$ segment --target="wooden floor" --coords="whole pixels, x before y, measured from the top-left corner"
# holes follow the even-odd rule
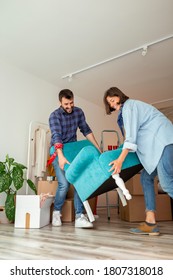
[[[137,223],[128,223],[119,219],[116,209],[111,209],[111,218],[108,222],[105,209],[99,209],[98,213],[99,217],[94,223],[94,229],[78,229],[74,227],[74,223],[67,223],[60,227],[53,227],[49,225],[40,229],[22,229],[14,228],[14,224],[0,224],[0,260],[49,260],[101,260],[149,260],[173,260],[173,221],[158,223],[160,228],[161,234],[160,236],[142,236],[130,234],[129,229],[137,225]]]

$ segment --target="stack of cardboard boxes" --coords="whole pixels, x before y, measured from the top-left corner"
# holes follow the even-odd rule
[[[62,208],[62,216],[61,218],[62,222],[73,222],[75,218],[74,201],[74,188],[71,184],[67,194],[65,202]],[[39,181],[38,184],[38,188],[37,192],[39,196],[42,193],[50,193],[50,194],[55,196],[58,185],[58,181]],[[96,207],[96,202],[97,202],[96,198],[93,198],[88,200],[89,203],[92,211],[95,215]],[[54,205],[52,203],[51,207],[50,216],[50,222],[52,219],[52,213]]]
[[[137,222],[144,221],[145,219],[145,205],[143,192],[141,183],[140,182],[140,174],[138,174],[126,182],[126,186],[132,196],[131,200],[127,201],[127,205],[123,207],[121,203],[120,201],[120,218],[123,220],[131,222]],[[166,194],[162,193],[158,193],[158,181],[156,178],[155,183],[156,205],[156,217],[157,221],[165,221],[172,220],[172,216],[171,203],[170,197]]]

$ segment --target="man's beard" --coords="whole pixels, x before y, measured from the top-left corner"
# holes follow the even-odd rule
[[[69,114],[73,112],[73,107],[69,109],[67,109],[63,108],[65,112]]]

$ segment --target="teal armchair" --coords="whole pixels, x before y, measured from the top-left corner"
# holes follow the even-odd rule
[[[112,176],[109,170],[110,168],[109,163],[114,160],[118,158],[123,148],[119,148],[116,150],[106,151],[101,154],[88,140],[80,140],[82,141],[73,142],[65,144],[63,148],[63,153],[70,163],[65,165],[65,175],[68,181],[73,184],[78,193],[79,196],[83,203],[87,213],[90,221],[94,221],[94,217],[91,211],[90,207],[88,203],[88,199],[109,191],[116,188],[124,205],[127,204],[123,196],[127,199],[131,199],[129,192],[125,187],[124,183],[140,171],[142,167],[137,156],[135,152],[130,152],[126,158],[123,164],[121,173],[118,175]]]

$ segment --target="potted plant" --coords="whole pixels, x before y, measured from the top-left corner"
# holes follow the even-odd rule
[[[7,155],[6,154],[6,158],[5,162],[0,162],[0,193],[5,192],[7,196],[6,195],[5,208],[5,213],[7,217],[10,222],[14,222],[15,218],[15,197],[17,193],[18,190],[22,188],[25,180],[29,186],[34,192],[36,195],[37,193],[36,187],[34,184],[30,179],[25,179],[24,174],[24,170],[28,168],[22,164],[15,162],[15,160]]]

